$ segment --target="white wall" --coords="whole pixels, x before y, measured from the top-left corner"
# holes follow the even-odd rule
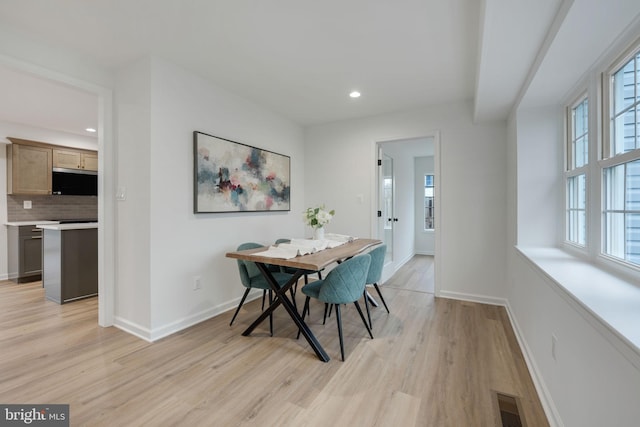
[[[414,197],[415,211],[415,219],[414,223],[415,231],[415,253],[425,255],[435,255],[435,232],[432,230],[424,230],[424,193],[425,175],[434,174],[434,156],[415,157]],[[436,223],[440,220],[436,217]]]
[[[119,114],[118,185],[127,187],[127,200],[118,203],[118,325],[151,339],[159,338],[236,306],[244,289],[240,284],[236,261],[225,257],[226,252],[234,250],[241,242],[254,241],[266,244],[273,242],[278,238],[302,236],[305,230],[301,215],[304,205],[304,149],[300,127],[276,115],[167,62],[151,58],[132,65],[120,81],[117,92]],[[193,214],[193,134],[196,130],[291,156],[291,212],[255,213]],[[193,291],[193,278],[201,277],[202,290]]]
[[[438,254],[440,270],[436,270],[436,285],[440,283],[442,296],[457,297],[492,302],[503,302],[505,297],[506,247],[505,212],[503,208],[506,204],[506,123],[478,125],[473,124],[470,103],[460,103],[311,127],[306,130],[305,147],[306,201],[308,205],[323,203],[338,211],[331,225],[332,231],[367,237],[372,234],[375,209],[375,142],[435,135],[440,130],[441,152],[441,220],[439,224],[442,243],[442,253]],[[359,204],[359,194],[363,194],[363,202]],[[413,229],[409,240],[413,241]]]
[[[151,188],[150,165],[153,148],[151,137],[151,64],[149,59],[141,59],[118,72],[115,98],[117,131],[116,186],[126,190],[126,200],[116,202],[116,255],[115,324],[120,327],[142,337],[149,339],[152,335],[151,314],[151,302],[153,298],[150,277],[151,272],[150,251],[150,223],[151,219],[150,198]]]
[[[555,246],[558,242],[559,231],[563,226],[562,217],[558,218],[562,203],[562,182],[562,164],[563,116],[562,109],[557,107],[541,107],[536,109],[519,110],[517,114],[517,155],[518,231],[518,244],[529,246]]]

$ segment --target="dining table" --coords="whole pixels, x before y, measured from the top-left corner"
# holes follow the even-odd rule
[[[364,252],[373,247],[382,243],[379,239],[356,238],[338,246],[327,248],[311,253],[296,256],[292,258],[280,258],[268,255],[268,247],[255,248],[246,250],[227,252],[225,257],[254,262],[269,284],[276,297],[266,310],[241,334],[248,337],[254,330],[259,325],[279,307],[282,305],[299,330],[321,361],[328,362],[330,358],[309,327],[298,312],[295,303],[287,296],[287,292],[293,287],[304,274],[323,270],[332,264],[341,262]],[[291,277],[284,285],[279,286],[268,267],[275,266],[289,267],[295,270]]]

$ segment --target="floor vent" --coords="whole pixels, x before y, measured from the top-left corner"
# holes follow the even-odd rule
[[[500,427],[527,427],[520,415],[518,400],[515,396],[513,396],[497,392],[494,392],[494,396],[496,400],[501,422]]]

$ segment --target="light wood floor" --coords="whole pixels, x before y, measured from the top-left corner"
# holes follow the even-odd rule
[[[379,307],[373,310],[374,340],[369,339],[353,305],[343,309],[346,361],[341,362],[334,316],[322,326],[322,305],[312,303],[310,326],[332,359],[327,364],[319,361],[304,339],[295,340],[296,331],[283,309],[276,312],[274,337],[268,337],[268,321],[247,338],[240,334],[259,313],[259,301],[248,303],[230,328],[231,311],[150,345],[116,328],[97,327],[97,298],[60,305],[45,300],[40,283],[18,285],[0,282],[0,403],[69,403],[72,426],[355,426],[498,426],[499,422],[492,391],[518,396],[527,427],[548,426],[504,308],[436,298],[424,289],[432,289],[433,269],[432,257],[416,256],[381,288],[392,314]]]

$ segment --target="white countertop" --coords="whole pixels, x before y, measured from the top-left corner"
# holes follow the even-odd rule
[[[44,220],[32,220],[30,221],[29,221],[6,222],[5,225],[12,226],[31,226],[53,224],[58,224],[58,221]]]
[[[67,230],[86,229],[90,229],[99,227],[97,222],[93,222],[91,223],[73,223],[61,224],[57,223],[49,224],[38,224],[37,227],[46,230],[55,230],[62,231]]]

